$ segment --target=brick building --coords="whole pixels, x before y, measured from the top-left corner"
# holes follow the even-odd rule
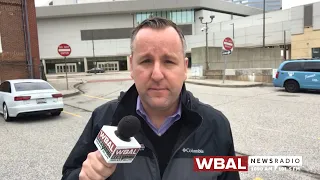
[[[41,70],[39,52],[38,37],[36,17],[36,12],[35,7],[34,0],[0,0],[0,82],[8,79],[27,78],[40,78]]]

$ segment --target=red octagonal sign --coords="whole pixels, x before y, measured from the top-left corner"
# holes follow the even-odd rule
[[[228,51],[233,49],[234,45],[233,40],[229,37],[225,38],[223,41],[223,45],[224,49]]]
[[[71,47],[67,44],[60,44],[58,47],[58,52],[60,55],[65,57],[70,55],[71,53]]]

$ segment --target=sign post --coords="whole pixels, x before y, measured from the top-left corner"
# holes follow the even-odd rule
[[[65,65],[64,69],[66,74],[66,80],[67,86],[67,90],[69,89],[68,84],[67,70],[66,57],[70,55],[71,53],[71,47],[67,44],[60,44],[58,47],[58,53],[62,56],[64,57]]]
[[[224,84],[226,74],[227,62],[227,57],[225,56],[230,55],[231,55],[234,47],[234,43],[232,38],[228,37],[227,37],[223,40],[222,49],[222,54],[224,57],[224,67],[223,82]]]

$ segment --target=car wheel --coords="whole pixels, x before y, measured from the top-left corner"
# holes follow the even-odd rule
[[[287,92],[294,93],[299,91],[300,90],[300,86],[298,82],[294,80],[289,80],[285,82],[285,89]]]
[[[5,121],[8,122],[12,120],[12,119],[9,115],[7,105],[5,104],[3,104],[3,116]]]
[[[54,116],[59,116],[61,113],[61,111],[54,111],[56,112],[51,112],[51,115]]]

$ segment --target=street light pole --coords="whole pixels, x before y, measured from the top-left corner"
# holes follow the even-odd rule
[[[92,39],[91,37],[92,41],[92,45],[93,57],[95,62],[95,66],[94,64],[95,67],[94,72],[96,75],[97,67],[97,63],[95,57],[95,47],[94,42],[93,29],[91,32]]]
[[[233,41],[235,36],[234,33],[235,33],[234,30],[234,23],[229,24],[233,26]]]
[[[214,17],[215,19],[215,16],[213,15],[211,15],[210,18],[211,19],[210,22],[203,22],[203,17],[199,17],[200,22],[203,24],[205,24],[206,28],[205,26],[206,36],[206,56],[205,54],[206,60],[206,70],[209,70],[208,54],[208,24],[212,23]]]
[[[266,0],[263,0],[263,48],[265,48],[265,18],[266,4]]]

